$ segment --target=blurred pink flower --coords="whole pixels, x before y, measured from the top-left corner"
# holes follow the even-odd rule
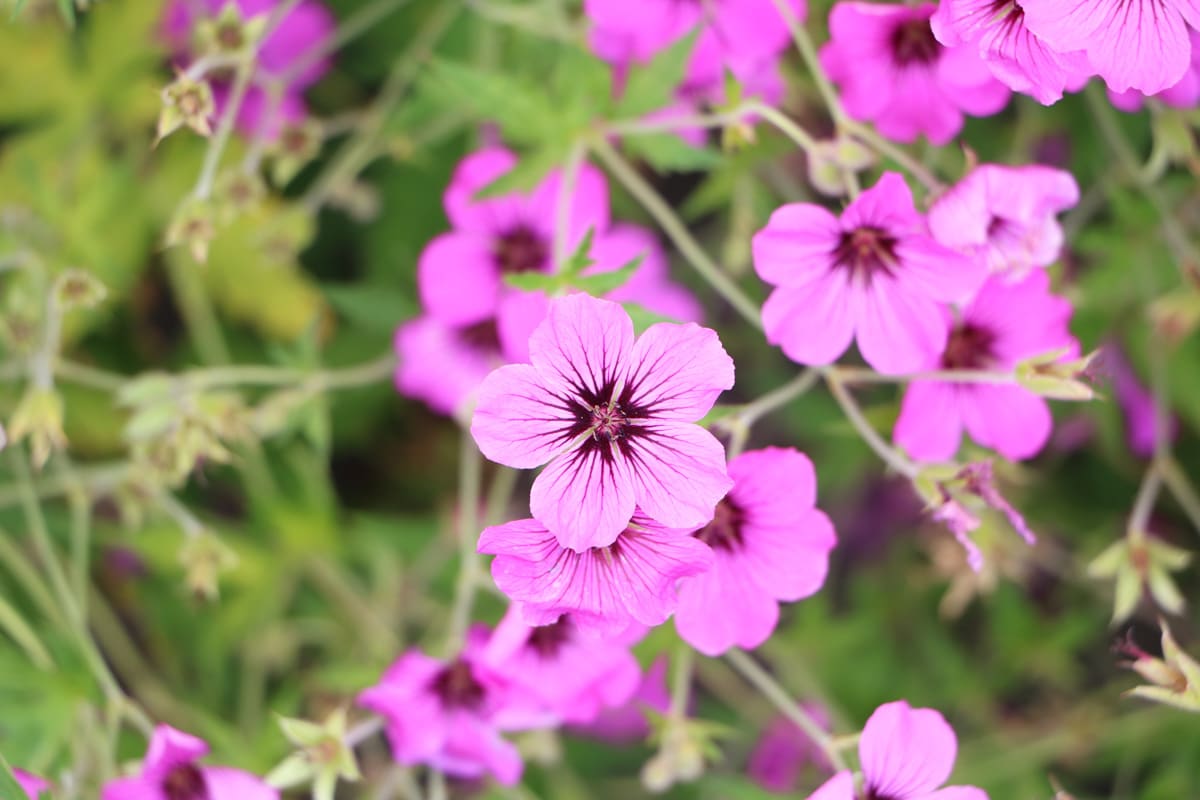
[[[540,727],[552,723],[550,716],[537,714],[507,684],[503,678],[484,665],[483,652],[490,634],[485,627],[475,626],[469,633],[462,653],[447,663],[410,649],[385,671],[379,683],[359,693],[358,704],[385,717],[385,730],[397,763],[408,766],[423,764],[453,777],[476,778],[490,773],[503,785],[513,785],[519,780],[523,765],[516,747],[501,736],[500,731]]]
[[[545,625],[531,626],[525,623],[519,608],[513,604],[494,631],[482,655],[488,666],[511,680],[512,689],[527,696],[535,708],[546,711],[558,721],[577,724],[591,722],[605,709],[619,707],[630,700],[641,684],[641,671],[629,648],[645,631],[635,627],[623,636],[601,638],[581,633],[570,615],[563,615]]]
[[[667,684],[668,660],[665,656],[660,656],[650,665],[642,679],[637,690],[629,701],[617,708],[603,710],[593,722],[581,725],[571,725],[570,730],[575,733],[589,736],[608,742],[623,743],[647,739],[651,732],[647,716],[647,711],[665,714],[670,707],[670,692]]]
[[[915,209],[911,192],[899,173],[888,173],[848,205],[839,219],[823,207],[811,204],[791,204],[778,209],[753,240],[754,267],[761,278],[776,287],[763,306],[763,322],[769,342],[780,345],[787,356],[802,364],[822,365],[834,362],[855,338],[864,359],[880,373],[899,374],[921,369],[945,347],[947,334],[940,303],[968,299],[986,276],[982,265],[940,244],[929,235],[925,220]]]
[[[1060,0],[1021,0],[1026,26],[1048,46],[1061,52],[1085,49],[1092,68],[1101,76],[1113,91],[1122,92],[1132,88],[1148,94],[1157,93],[1177,83],[1183,77],[1191,62],[1192,45],[1187,27],[1200,27],[1200,4],[1195,0],[1095,0],[1085,3]]]
[[[678,606],[677,582],[682,578],[704,572],[713,566],[713,551],[686,530],[664,528],[642,517],[634,517],[610,544],[579,552],[566,548],[539,522],[530,518],[484,529],[479,539],[478,552],[495,555],[490,571],[500,591],[521,605],[522,618],[529,625],[543,625],[556,621],[562,614],[570,615],[573,624],[589,633],[610,636],[626,633],[631,625],[655,626],[667,620]]]
[[[942,0],[931,19],[932,29],[939,42],[948,47],[967,45],[975,47],[994,76],[1013,90],[1034,96],[1041,103],[1049,105],[1061,99],[1064,90],[1074,91],[1082,87],[1091,71],[1084,51],[1060,52],[1049,47],[1026,27],[1022,6],[1015,0]]]
[[[475,199],[478,192],[514,167],[517,157],[505,149],[489,148],[470,155],[459,164],[443,199],[453,230],[430,241],[418,261],[418,289],[426,315],[401,325],[394,340],[399,358],[395,384],[401,393],[422,400],[439,413],[452,415],[468,405],[484,377],[502,364],[529,362],[529,336],[546,316],[549,300],[542,292],[516,290],[503,284],[504,275],[529,271],[552,272],[552,250],[561,174],[554,171],[529,194],[511,193],[492,198]],[[656,314],[685,321],[699,321],[703,312],[689,292],[669,281],[667,257],[651,231],[628,223],[610,224],[608,187],[602,172],[589,165],[583,165],[568,211],[571,251],[579,245],[589,228],[594,232],[590,256],[594,263],[583,272],[588,275],[617,270],[641,256],[642,262],[625,283],[607,295],[613,301],[634,303]]]
[[[918,379],[908,384],[894,432],[894,441],[914,458],[923,461],[948,461],[957,452],[964,429],[974,441],[1014,461],[1031,457],[1041,450],[1051,434],[1052,417],[1046,400],[1013,381],[1009,383],[958,382]],[[1011,371],[1022,360],[1064,348],[1073,355],[1078,345],[1067,329],[1072,310],[1070,302],[1050,293],[1048,275],[1038,270],[1019,282],[1011,283],[998,276],[990,278],[957,320],[947,313],[941,318],[949,336],[940,356],[923,365],[927,369],[951,371],[956,370]]]
[[[932,511],[932,519],[945,525],[965,551],[967,563],[974,572],[981,572],[984,562],[983,553],[971,537],[971,533],[980,527],[982,521],[970,512],[960,503],[943,490],[941,503]]]
[[[975,168],[935,201],[928,214],[929,226],[935,240],[984,261],[993,273],[1003,273],[1010,279],[1022,279],[1032,268],[1048,266],[1060,256],[1063,243],[1063,231],[1056,218],[1057,214],[1075,205],[1079,198],[1079,187],[1070,172],[1036,165],[1018,167],[984,164]]]
[[[828,769],[827,761],[821,751],[795,723],[784,717],[776,717],[764,731],[751,753],[747,767],[747,775],[758,784],[769,791],[782,794],[795,792],[803,768],[810,762]],[[804,707],[807,713],[823,727],[828,729],[829,723],[828,716],[821,706],[809,704]]]
[[[563,546],[579,552],[612,544],[625,529],[637,505],[647,517],[665,526],[690,529],[710,521],[715,505],[730,488],[722,444],[696,422],[710,410],[719,394],[733,385],[733,364],[714,331],[692,324],[653,324],[635,341],[632,320],[619,304],[579,294],[553,300],[547,317],[530,338],[531,364],[505,365],[488,376],[481,387],[470,432],[487,458],[514,468],[531,468],[550,462],[533,483],[530,505],[534,517],[549,528]]]
[[[1128,445],[1133,453],[1144,458],[1153,456],[1155,449],[1157,409],[1153,394],[1143,386],[1133,368],[1114,345],[1105,349],[1104,360],[1113,374],[1114,392],[1124,417]],[[1168,441],[1176,439],[1178,432],[1178,419],[1169,414],[1165,424],[1165,433]]]
[[[328,57],[311,58],[310,53],[325,43],[334,33],[335,19],[319,0],[300,0],[280,21],[259,47],[255,72],[237,117],[237,128],[248,136],[261,135],[272,140],[284,125],[301,121],[308,114],[302,92],[322,77],[329,68]],[[245,19],[272,14],[281,0],[170,0],[163,17],[162,32],[168,45],[177,57],[186,57],[193,47],[192,37],[197,19],[215,17],[231,2]],[[295,69],[296,73],[284,90],[275,118],[264,121],[263,115],[271,110],[266,84],[290,74]],[[228,87],[225,82],[217,80],[213,88],[218,114],[222,112],[228,97]]]
[[[690,107],[702,102],[720,102],[725,99],[723,86],[725,70],[731,70],[749,93],[775,103],[781,96],[784,88],[778,73],[778,60],[790,41],[788,29],[773,0],[711,0],[705,3],[676,0],[584,0],[584,11],[591,23],[588,43],[597,55],[619,67],[644,62],[698,27],[699,34],[687,65],[685,78],[677,93],[684,105]],[[805,0],[787,0],[796,15],[802,21],[806,10]]]
[[[816,476],[808,457],[793,449],[769,448],[742,454],[729,463],[729,473],[735,485],[716,507],[714,519],[693,535],[713,549],[714,567],[708,571],[681,581],[675,621],[679,636],[702,653],[714,657],[734,646],[754,649],[771,636],[779,617],[779,601],[795,601],[815,593],[823,584],[828,568],[829,553],[837,541],[833,526],[826,515],[815,508]]]
[[[50,784],[41,778],[19,769],[13,769],[13,775],[20,787],[30,800],[38,800],[42,792],[46,791],[50,788]]]
[[[1179,81],[1158,92],[1150,95],[1156,100],[1168,106],[1181,109],[1191,109],[1200,104],[1200,32],[1189,29],[1188,33],[1191,44],[1191,55],[1188,67]],[[1131,113],[1140,110],[1147,96],[1134,88],[1120,93],[1109,88],[1108,95],[1113,105],[1120,110]]]
[[[203,798],[207,800],[278,800],[279,793],[255,775],[232,768],[201,765],[196,762],[209,753],[209,746],[202,740],[163,724],[155,728],[139,773],[135,776],[114,779],[103,785],[102,800],[178,800],[182,798]]]
[[[934,144],[946,144],[962,129],[964,113],[979,116],[992,115],[1006,106],[1011,90],[995,79],[973,44],[946,48],[934,36],[930,21],[936,7],[932,3],[916,6],[841,1],[833,6],[829,21],[831,39],[820,51],[821,62],[831,78],[839,87],[845,109],[855,119],[874,122],[882,135],[900,142],[914,141],[922,132]]]
[[[969,786],[942,787],[951,774],[957,753],[957,740],[953,730],[940,713],[933,709],[913,708],[904,700],[881,705],[869,718],[863,730],[859,744],[859,757],[864,783],[863,800],[988,800],[984,790]],[[852,773],[847,770],[837,774],[810,796],[808,800],[856,800]]]

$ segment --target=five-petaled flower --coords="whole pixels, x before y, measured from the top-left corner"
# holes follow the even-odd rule
[[[506,365],[490,374],[481,387],[471,431],[482,452],[490,459],[517,469],[549,464],[533,483],[530,504],[532,515],[555,535],[561,545],[581,553],[613,544],[639,507],[643,515],[668,528],[696,528],[712,518],[714,507],[731,487],[721,443],[697,423],[711,408],[719,394],[733,385],[734,366],[714,331],[692,324],[657,323],[635,338],[631,318],[618,304],[581,294],[553,300],[547,317],[529,339],[531,364]]]

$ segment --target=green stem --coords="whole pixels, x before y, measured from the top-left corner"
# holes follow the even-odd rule
[[[793,700],[784,688],[746,653],[737,649],[732,649],[725,656],[726,660],[752,685],[756,688],[786,717],[797,725],[822,752],[837,772],[846,769],[846,763],[833,738],[805,709]]]
[[[307,51],[286,71],[275,82],[284,87],[294,84],[297,78],[318,62],[334,53],[359,36],[370,30],[385,18],[409,2],[409,0],[377,0],[360,8],[338,26],[333,36]]]
[[[864,417],[861,410],[847,390],[835,370],[830,368],[822,368],[821,372],[824,376],[831,393],[848,419],[868,445],[879,455],[882,460],[898,473],[910,479],[916,478],[919,472],[919,468],[885,442]]]
[[[814,45],[800,21],[785,0],[773,0],[780,15],[787,25],[797,49],[811,74],[824,103],[838,128],[842,128],[847,119],[841,106],[837,93],[821,65]]]
[[[469,431],[464,429],[461,433],[459,472],[458,517],[459,522],[457,533],[460,562],[454,602],[451,613],[446,644],[446,657],[453,657],[462,646],[470,623],[474,600],[479,580],[479,559],[476,549],[476,542],[479,534],[478,517],[482,476],[482,456]]]
[[[597,136],[590,143],[592,149],[623,186],[650,214],[693,268],[732,306],[756,329],[762,329],[759,307],[703,250],[680,219],[667,203],[606,140]]]
[[[208,364],[222,364],[230,361],[231,357],[206,290],[196,269],[176,260],[168,260],[167,269],[169,282],[201,361]]]
[[[1159,469],[1168,488],[1182,508],[1196,530],[1200,533],[1200,496],[1174,457],[1167,455],[1159,459]]]
[[[690,696],[695,662],[695,651],[680,638],[675,649],[670,707],[668,712],[670,717],[677,720],[684,720],[687,715],[687,703]]]
[[[1127,535],[1131,540],[1140,541],[1145,538],[1147,531],[1147,524],[1162,486],[1163,480],[1159,462],[1152,462],[1147,469],[1140,485],[1130,517],[1127,530]]]
[[[815,140],[803,129],[784,114],[774,107],[761,102],[751,101],[747,106],[747,110],[762,117],[791,139],[799,148],[807,153],[813,153],[817,147]]]

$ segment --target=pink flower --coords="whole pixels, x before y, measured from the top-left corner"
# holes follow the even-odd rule
[[[741,81],[750,94],[759,94],[769,101],[778,100],[784,87],[778,75],[778,59],[790,42],[788,29],[773,0],[713,0],[705,3],[674,0],[584,0],[584,11],[591,23],[589,42],[593,52],[618,67],[646,61],[698,27],[700,32],[688,63],[685,80],[678,92],[681,98],[691,102],[723,100],[723,76],[727,68]],[[805,17],[805,0],[788,0],[798,19]]]
[[[605,709],[619,707],[630,700],[641,684],[641,671],[629,648],[642,633],[638,628],[631,631],[632,635],[613,638],[590,637],[581,633],[570,615],[564,615],[546,625],[532,626],[525,623],[517,606],[510,606],[509,610],[496,628],[483,653],[483,658],[491,668],[509,678],[514,690],[526,694],[536,708],[546,711],[559,721],[577,724],[591,722]]]
[[[755,782],[769,791],[782,794],[795,792],[803,767],[809,762],[825,766],[827,761],[821,752],[795,723],[785,717],[776,717],[764,731],[751,753],[747,768],[747,775]],[[804,708],[823,727],[828,728],[829,723],[827,713],[819,706],[810,704]]]
[[[502,592],[520,604],[524,621],[534,626],[553,622],[563,615],[569,615],[574,626],[608,636],[627,631],[631,625],[655,626],[667,620],[677,607],[676,583],[682,578],[702,573],[714,565],[711,549],[685,530],[668,529],[638,516],[608,545],[577,552],[561,545],[554,535],[535,519],[519,520],[485,529],[479,539],[478,552],[496,555],[491,568],[494,580]]]
[[[253,78],[237,117],[237,128],[248,135],[262,134],[273,140],[282,124],[301,121],[307,113],[302,92],[321,78],[329,68],[329,59],[323,58],[311,59],[310,52],[323,45],[334,33],[335,19],[318,0],[302,0],[286,14],[260,45]],[[165,12],[162,28],[165,39],[178,57],[186,54],[192,47],[191,38],[198,18],[218,16],[226,5],[232,1],[245,20],[273,13],[280,0],[171,0]],[[294,70],[298,70],[285,89],[276,119],[263,122],[262,115],[271,108],[265,84],[289,74]],[[229,95],[226,82],[217,81],[213,89],[219,115]]]
[[[933,144],[945,144],[962,129],[964,113],[985,117],[1000,111],[1008,101],[1010,90],[994,78],[974,46],[945,47],[935,38],[930,23],[935,7],[932,3],[915,6],[842,1],[834,6],[829,19],[831,39],[820,51],[821,62],[832,80],[840,87],[845,110],[856,119],[874,122],[882,135],[898,141],[913,141],[923,132]]]
[[[984,790],[969,786],[942,787],[951,774],[957,752],[957,741],[953,730],[940,713],[932,709],[912,708],[903,700],[880,705],[867,721],[859,742],[859,756],[864,782],[862,795],[855,795],[852,772],[839,772],[810,796],[808,800],[883,800],[988,800]]]
[[[196,762],[210,751],[208,745],[202,740],[165,725],[155,727],[139,775],[111,780],[102,788],[102,800],[178,800],[182,798],[204,798],[208,800],[278,800],[279,793],[255,775],[232,768],[201,765]]]
[[[983,260],[993,273],[1003,273],[1013,279],[1023,278],[1032,268],[1048,266],[1060,256],[1063,242],[1063,232],[1055,215],[1078,203],[1079,189],[1070,172],[1034,165],[1019,167],[985,164],[977,167],[935,202],[927,215],[933,237],[943,244]]]
[[[918,370],[944,348],[947,335],[939,303],[969,298],[984,278],[982,266],[931,239],[924,219],[915,209],[911,192],[899,173],[885,173],[876,185],[854,200],[838,218],[822,207],[811,204],[791,204],[778,209],[753,240],[754,265],[761,279],[777,287],[762,307],[767,338],[793,360],[803,364],[822,365],[834,362],[856,337],[862,357],[877,371],[894,374]]]
[[[837,541],[829,517],[815,508],[816,480],[812,464],[806,456],[793,449],[769,448],[742,454],[728,464],[734,486],[716,507],[714,519],[693,535],[714,550],[713,569],[681,581],[675,623],[680,636],[699,651],[713,657],[735,646],[752,649],[763,643],[773,632],[779,616],[778,601],[795,601],[815,593],[823,584],[828,568],[829,553]]]
[[[913,380],[906,391],[894,432],[895,442],[916,459],[924,461],[948,461],[958,449],[964,429],[974,441],[1014,460],[1029,458],[1042,449],[1051,434],[1052,419],[1046,400],[1015,383],[978,383],[925,380]],[[1078,346],[1067,330],[1072,310],[1069,302],[1050,293],[1048,276],[1041,270],[1014,284],[993,276],[956,321],[947,315],[942,319],[949,335],[941,356],[924,366],[931,369],[1009,372],[1023,359],[1061,349],[1073,350]]]
[[[1155,448],[1157,410],[1154,395],[1142,385],[1134,369],[1116,347],[1105,348],[1104,357],[1113,374],[1114,392],[1124,417],[1126,429],[1126,439],[1131,451],[1141,457],[1148,458],[1154,454]],[[1164,426],[1167,440],[1176,439],[1178,432],[1178,420],[1169,414]]]
[[[1195,108],[1200,102],[1200,32],[1189,29],[1188,33],[1191,44],[1191,57],[1188,67],[1178,82],[1152,95],[1158,101],[1168,106],[1183,109]],[[1108,93],[1110,100],[1115,107],[1123,111],[1132,113],[1138,111],[1143,105],[1146,95],[1134,88],[1120,93],[1110,89]]]
[[[980,527],[982,521],[943,489],[941,503],[933,510],[932,519],[945,525],[965,551],[968,566],[975,572],[981,571],[984,563],[983,553],[971,537],[971,533]]]
[[[1078,90],[1091,72],[1084,51],[1060,52],[1049,47],[1026,27],[1023,10],[1018,0],[942,0],[931,20],[933,32],[940,43],[952,48],[964,44],[974,46],[995,77],[1013,90],[1031,95],[1044,104],[1049,105],[1061,99],[1064,90]]]
[[[489,633],[479,625],[471,630],[462,653],[448,664],[411,649],[386,670],[379,683],[363,691],[358,698],[359,705],[382,715],[386,721],[386,732],[396,761],[405,766],[423,764],[454,777],[475,778],[491,773],[503,785],[513,785],[519,780],[523,764],[515,746],[500,735],[500,731],[538,727],[552,721],[532,713],[500,676],[489,669],[482,659]]]
[[[650,665],[641,681],[637,690],[630,700],[618,708],[602,710],[594,721],[583,725],[572,725],[570,731],[614,743],[623,743],[646,739],[650,734],[650,726],[647,720],[647,711],[654,712],[660,715],[668,711],[671,699],[667,683],[668,659],[661,655]]]
[[[1178,83],[1190,65],[1192,48],[1187,26],[1200,27],[1200,4],[1193,0],[1093,0],[1087,3],[1076,0],[1022,0],[1027,27],[1050,47],[1061,52],[1085,50],[1091,65],[1114,91],[1123,92],[1132,88],[1151,95]]]
[[[19,769],[13,769],[13,776],[20,787],[30,800],[38,800],[42,792],[46,791],[50,788],[50,784],[41,778]]]
[[[563,546],[582,552],[612,544],[627,526],[637,505],[647,517],[671,528],[695,528],[712,518],[713,508],[730,487],[722,446],[708,431],[694,423],[709,411],[720,393],[733,385],[733,364],[713,331],[693,324],[653,324],[635,341],[631,317],[617,304],[580,294],[553,300],[547,317],[529,339],[531,364],[507,365],[490,374],[481,387],[471,431],[482,452],[492,460],[516,468],[530,468],[550,462],[533,484],[530,503],[532,514],[556,535]]]
[[[484,377],[499,365],[529,361],[529,336],[545,317],[549,302],[542,292],[521,291],[503,285],[504,275],[529,271],[552,272],[553,239],[561,176],[554,172],[528,195],[513,193],[477,201],[474,195],[515,166],[517,157],[503,148],[481,150],[461,161],[443,199],[453,230],[429,242],[418,263],[418,285],[426,315],[399,327],[395,342],[399,363],[395,380],[399,392],[423,401],[439,413],[451,415],[468,406]],[[635,225],[609,222],[608,186],[601,172],[586,164],[579,176],[569,210],[570,248],[578,246],[589,227],[595,233],[590,253],[593,263],[584,274],[615,271],[640,256],[643,260],[629,280],[608,295],[615,301],[635,303],[652,312],[686,321],[699,320],[703,312],[689,292],[669,282],[667,258],[652,233]]]

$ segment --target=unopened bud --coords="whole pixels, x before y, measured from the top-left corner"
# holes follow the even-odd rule
[[[1130,643],[1121,648],[1135,659],[1127,665],[1152,685],[1137,687],[1126,693],[1131,696],[1141,697],[1192,712],[1200,712],[1200,664],[1178,646],[1165,622],[1161,622],[1163,658],[1155,658]]]
[[[90,273],[80,269],[67,269],[56,278],[53,290],[53,295],[56,303],[65,310],[93,308],[104,300],[107,294],[105,286]]]
[[[184,567],[186,585],[193,596],[202,601],[213,601],[219,596],[219,579],[221,575],[236,566],[237,558],[233,551],[212,533],[203,532],[188,537],[180,553],[180,563]]]
[[[1015,373],[1018,383],[1025,388],[1047,398],[1071,401],[1084,401],[1094,399],[1096,391],[1083,379],[1089,375],[1089,369],[1100,351],[1094,351],[1082,357],[1065,361],[1061,360],[1068,354],[1068,350],[1060,349],[1024,360],[1016,366]]]
[[[240,171],[232,171],[221,177],[216,185],[215,196],[222,222],[228,224],[242,214],[256,207],[266,195],[266,187],[257,174],[250,174]]]
[[[210,204],[205,202],[188,202],[181,207],[167,229],[166,238],[167,246],[185,245],[194,260],[202,264],[207,261],[209,246],[216,233],[214,210]]]
[[[319,124],[310,119],[300,123],[286,125],[280,132],[271,149],[272,160],[271,167],[271,178],[275,185],[280,186],[287,184],[302,168],[313,160],[319,153],[323,138],[323,132]]]
[[[237,55],[245,52],[264,34],[267,19],[265,15],[245,19],[236,3],[231,1],[226,3],[217,16],[200,20],[196,26],[196,36],[199,52],[205,55]]]
[[[211,88],[208,83],[202,80],[193,80],[181,74],[175,81],[164,89],[162,94],[163,108],[158,121],[156,143],[185,125],[203,137],[209,137],[212,132],[210,121],[215,112],[215,103]]]
[[[52,452],[66,447],[67,442],[63,428],[63,399],[55,390],[30,387],[21,400],[10,422],[10,436],[14,443],[28,439],[34,468],[42,469]]]

